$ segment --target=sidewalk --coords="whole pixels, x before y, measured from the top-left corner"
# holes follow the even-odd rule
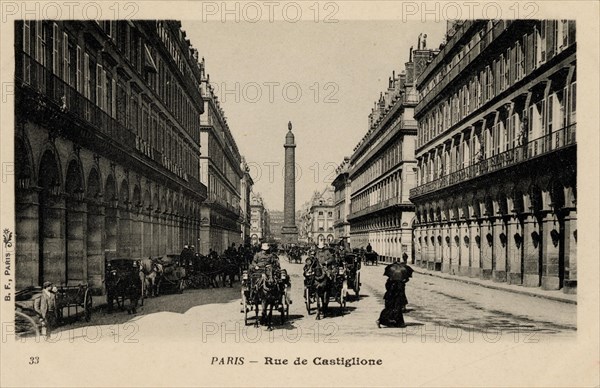
[[[531,288],[503,283],[494,282],[490,280],[485,280],[477,278],[472,278],[461,276],[452,275],[438,271],[433,271],[419,267],[413,266],[414,272],[424,275],[427,275],[450,280],[458,281],[469,284],[478,285],[487,288],[500,290],[552,300],[565,303],[577,304],[577,295],[567,294],[564,293],[560,290],[543,290],[540,288]]]

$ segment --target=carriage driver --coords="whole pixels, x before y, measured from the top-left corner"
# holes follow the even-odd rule
[[[279,270],[280,266],[279,259],[275,253],[269,253],[270,247],[268,243],[262,243],[260,252],[256,253],[253,259],[251,266],[251,270],[255,268],[255,267],[264,268],[269,264],[272,265],[274,270]],[[288,276],[285,283],[288,290],[291,286],[290,277]],[[288,303],[292,304],[290,293],[288,292],[286,295]]]
[[[318,245],[314,255],[322,266],[327,267],[331,265],[335,262],[335,259],[331,253],[328,247],[326,246],[324,241],[320,239],[318,243]]]

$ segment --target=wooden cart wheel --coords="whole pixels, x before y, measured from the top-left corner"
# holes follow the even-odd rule
[[[29,337],[34,336],[37,338],[41,335],[37,324],[34,319],[30,317],[30,316],[19,311],[15,311],[15,319],[14,323],[16,336],[20,338],[25,337]]]
[[[310,296],[310,292],[309,288],[305,288],[305,303],[308,315],[312,314],[311,313],[311,305]]]
[[[86,322],[90,322],[92,314],[93,301],[92,298],[91,292],[89,288],[87,288],[84,295],[84,315]]]

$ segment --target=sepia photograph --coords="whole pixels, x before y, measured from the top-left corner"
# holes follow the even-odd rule
[[[579,2],[236,2],[20,2],[2,1],[2,146],[2,386],[600,386],[598,350],[598,19],[598,4]],[[578,223],[585,237],[578,242]]]

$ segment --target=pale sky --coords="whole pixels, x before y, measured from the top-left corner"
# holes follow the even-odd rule
[[[317,190],[321,190],[335,178],[334,170],[352,150],[367,130],[368,117],[374,102],[386,88],[393,70],[399,73],[408,59],[410,46],[416,47],[419,33],[427,33],[427,47],[438,47],[445,31],[445,23],[430,23],[390,21],[340,21],[336,23],[316,23],[305,21],[290,23],[284,21],[247,23],[183,20],[182,25],[194,47],[204,56],[211,83],[216,87],[232,133],[242,154],[251,166],[251,174],[255,182],[254,191],[261,193],[269,209],[283,210],[283,179],[284,141],[288,121],[292,122],[297,145],[296,152],[297,173],[296,194],[296,211]]]

